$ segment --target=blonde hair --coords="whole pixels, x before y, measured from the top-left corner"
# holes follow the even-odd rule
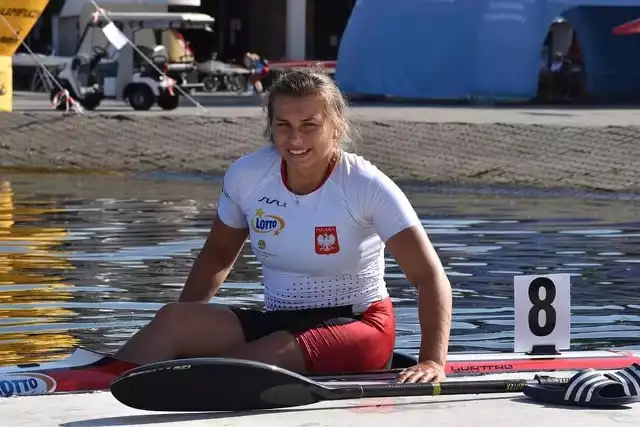
[[[274,113],[274,104],[278,97],[285,96],[303,97],[308,96],[320,96],[324,103],[324,112],[341,136],[340,143],[342,148],[355,142],[356,130],[346,116],[348,105],[345,98],[330,76],[319,65],[315,67],[284,72],[278,75],[272,84],[267,94],[265,108],[267,116],[267,122],[264,134],[267,139],[272,142]]]

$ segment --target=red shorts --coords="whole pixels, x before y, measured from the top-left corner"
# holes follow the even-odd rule
[[[292,334],[302,350],[307,362],[307,368],[310,373],[323,373],[346,372],[386,369],[390,367],[395,343],[395,321],[393,309],[390,297],[374,303],[362,314],[354,315],[351,306],[347,306],[300,310],[289,310],[263,312],[258,310],[231,308],[237,316],[243,329],[246,341],[250,342],[283,329]]]

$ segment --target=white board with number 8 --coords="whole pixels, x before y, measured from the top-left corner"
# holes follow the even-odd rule
[[[570,291],[570,274],[551,274],[547,275],[514,276],[514,303],[515,329],[514,352],[531,352],[534,346],[555,346],[556,350],[570,349],[571,310]]]

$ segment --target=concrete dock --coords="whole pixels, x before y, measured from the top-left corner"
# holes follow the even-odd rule
[[[101,392],[0,398],[0,413],[3,427],[45,427],[168,426],[210,426],[217,425],[231,427],[350,427],[358,426],[385,427],[392,425],[412,426],[437,425],[443,427],[471,426],[476,427],[494,427],[506,425],[516,425],[520,427],[540,427],[542,422],[550,426],[577,427],[614,427],[635,426],[640,416],[640,402],[611,409],[598,409],[551,405],[533,400],[523,393],[499,393],[377,398],[325,401],[309,405],[281,409],[241,412],[206,412],[188,413],[144,411],[131,408],[122,404],[108,391]],[[498,380],[533,380],[536,372],[511,372],[468,376],[454,376],[444,381],[468,382],[471,387],[475,381]],[[570,379],[578,371],[542,371],[538,374]],[[323,383],[329,386],[348,385],[345,381]],[[233,387],[232,384],[220,384],[221,387]]]
[[[414,426],[436,425],[440,427],[457,427],[461,426],[488,427],[515,425],[522,427],[538,427],[542,424],[567,427],[611,427],[636,426],[640,415],[640,403],[619,409],[581,409],[569,407],[549,406],[532,401],[522,394],[472,395],[367,399],[346,401],[322,402],[304,407],[247,413],[160,413],[135,410],[122,405],[106,391],[91,394],[11,398],[1,402],[2,425],[8,427],[51,427],[166,426],[289,427],[351,427],[355,426],[384,427],[391,425]]]

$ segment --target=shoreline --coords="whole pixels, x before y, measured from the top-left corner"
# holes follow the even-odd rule
[[[398,182],[437,187],[481,187],[544,190],[629,195],[640,194],[640,126],[580,126],[507,123],[462,123],[364,119],[359,117],[352,120],[361,137],[350,150],[362,155]],[[266,144],[262,134],[264,120],[260,117],[223,117],[184,115],[141,115],[107,114],[65,115],[47,112],[14,112],[0,115],[0,172],[41,172],[180,175],[205,178],[222,175],[233,160]]]
[[[640,202],[640,190],[634,192],[568,187],[540,187],[521,185],[497,184],[459,184],[419,181],[396,180],[394,181],[406,192],[419,192],[427,196],[457,196],[464,197],[473,196],[502,197],[526,199],[541,199],[601,201],[620,202]],[[0,180],[20,179],[25,176],[42,175],[82,180],[86,178],[97,179],[133,180],[139,184],[146,183],[163,183],[180,186],[192,184],[199,185],[211,184],[213,189],[222,182],[222,175],[191,174],[174,172],[153,171],[149,172],[121,172],[78,169],[64,169],[6,168],[0,166]]]

